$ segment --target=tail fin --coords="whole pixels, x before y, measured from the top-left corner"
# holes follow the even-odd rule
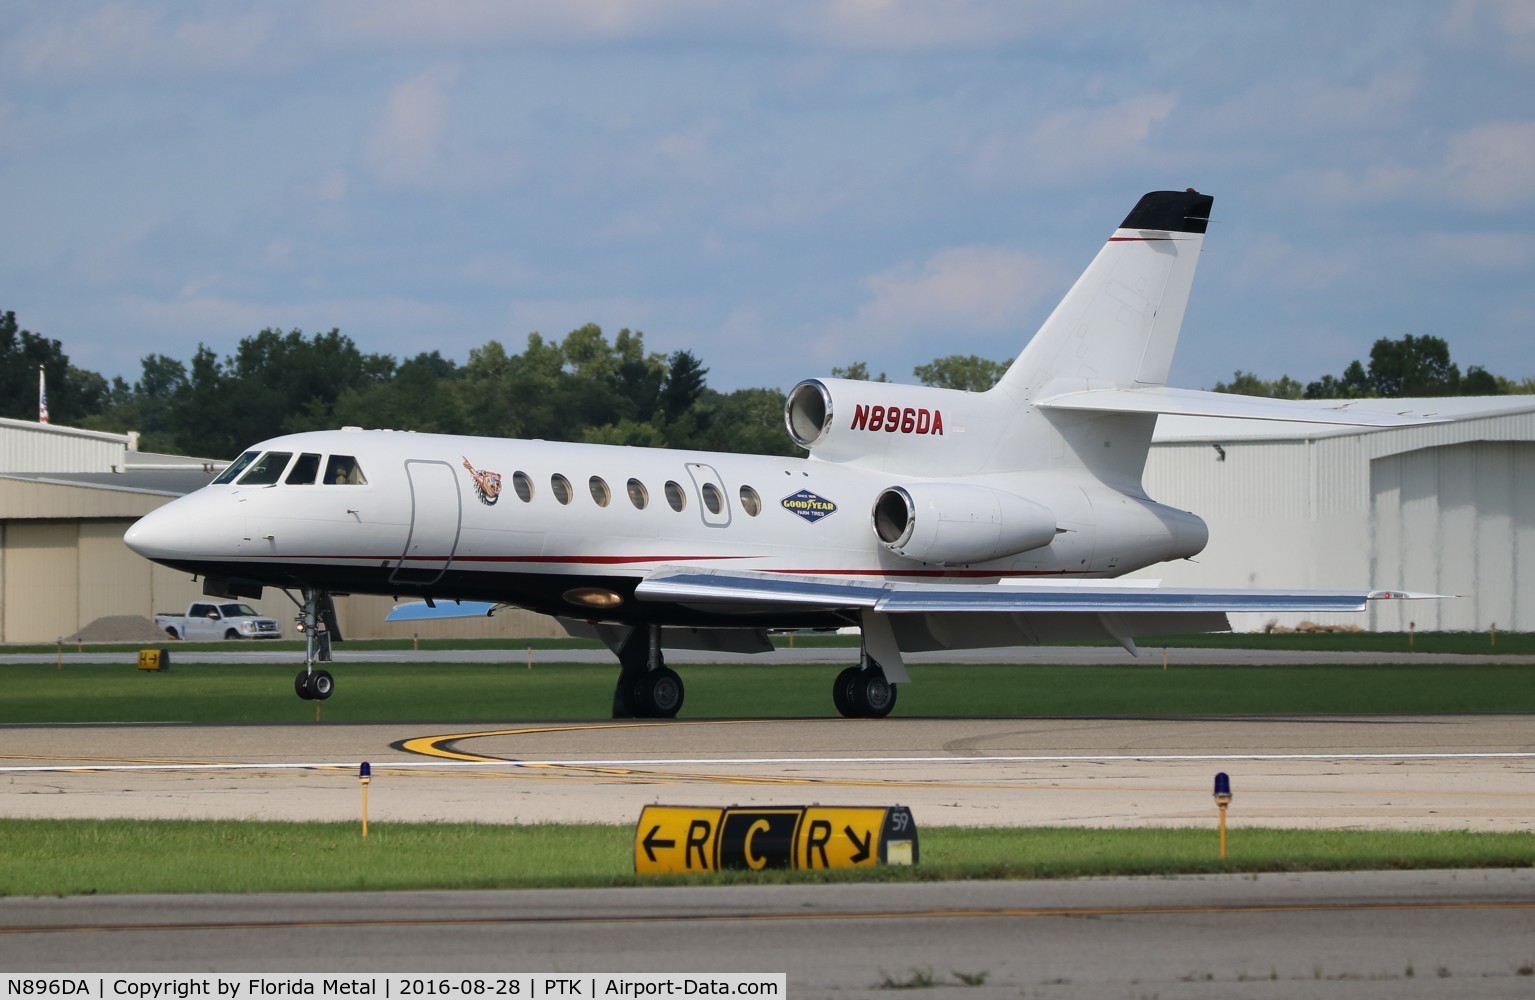
[[[1093,389],[1121,389],[1165,385],[1214,198],[1189,190],[1185,192],[1162,191],[1145,194],[997,384],[1006,393],[1027,401],[1065,392]]]

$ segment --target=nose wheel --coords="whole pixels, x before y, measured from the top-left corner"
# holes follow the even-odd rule
[[[295,676],[295,690],[300,698],[306,700],[327,700],[334,691],[334,682],[331,674],[323,669],[314,670],[307,666]]]

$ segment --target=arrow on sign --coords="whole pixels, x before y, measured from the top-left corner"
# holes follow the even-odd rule
[[[872,831],[865,831],[865,838],[861,842],[850,824],[843,829],[850,841],[858,847],[858,852],[851,856],[851,861],[855,864],[867,859],[870,855],[872,840]]]
[[[675,839],[659,839],[655,836],[659,831],[660,825],[656,824],[641,842],[649,859],[653,864],[656,860],[655,848],[675,848]]]

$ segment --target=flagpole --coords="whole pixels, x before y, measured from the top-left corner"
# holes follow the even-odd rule
[[[40,424],[45,424],[49,423],[49,416],[47,406],[46,394],[45,371],[45,366],[40,363],[38,367],[39,373],[39,385],[38,420]]]

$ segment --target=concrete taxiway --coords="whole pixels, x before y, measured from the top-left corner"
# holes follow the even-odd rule
[[[1218,770],[1230,773],[1237,798],[1230,815],[1234,824],[1305,827],[1535,830],[1535,716],[1499,716],[1117,719],[676,720],[464,727],[409,725],[117,725],[6,727],[0,762],[0,815],[35,817],[347,819],[355,813],[356,770],[363,760],[372,765],[371,813],[377,821],[582,822],[631,823],[645,804],[748,805],[831,803],[911,806],[920,825],[1168,826],[1209,823],[1211,778]]]
[[[1301,998],[1529,997],[1535,971],[1535,870],[1514,871],[1337,873],[1068,881],[462,892],[10,900],[0,907],[0,967],[14,971],[412,972],[787,972],[790,997],[887,997],[892,988],[930,983],[939,994],[981,999],[1026,997]]]

